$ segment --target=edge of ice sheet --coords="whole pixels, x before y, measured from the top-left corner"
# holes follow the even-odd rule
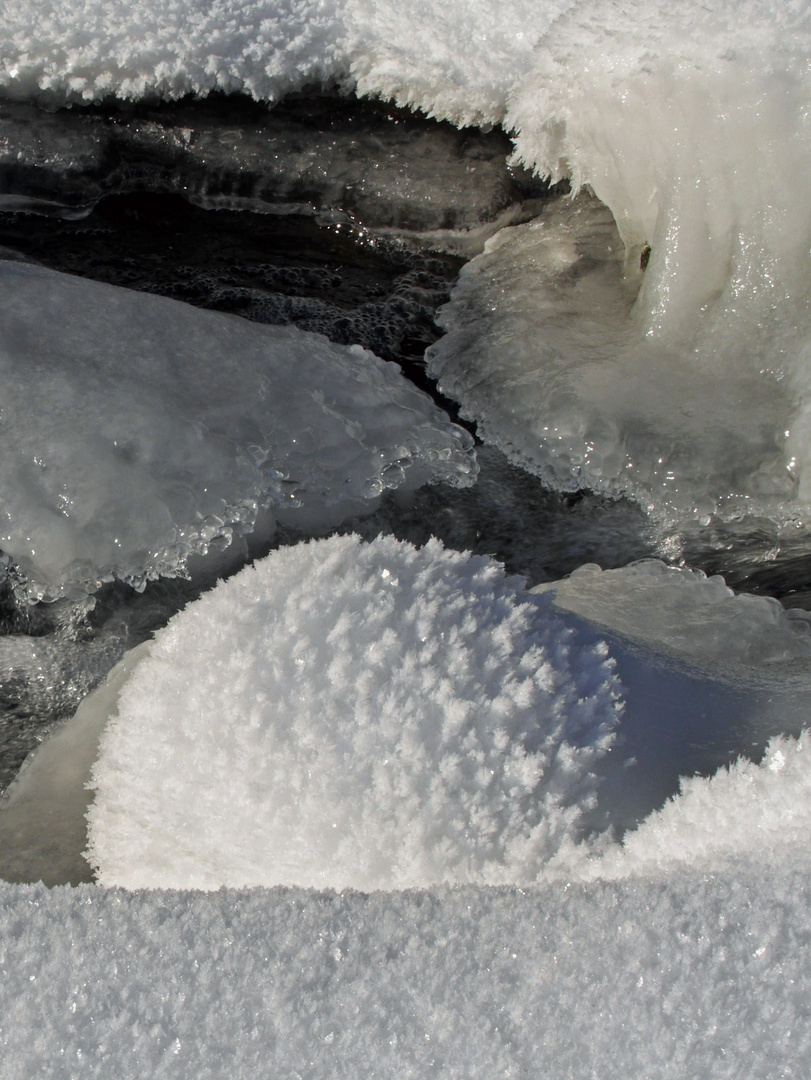
[[[23,263],[0,261],[0,363],[3,385],[0,546],[25,575],[29,599],[86,594],[116,576],[137,586],[153,577],[185,573],[189,557],[218,552],[259,525],[268,533],[277,519],[319,532],[371,506],[386,488],[415,487],[431,479],[465,486],[477,475],[472,440],[398,370],[359,346],[343,347],[295,328],[262,326],[167,299],[94,282]]]

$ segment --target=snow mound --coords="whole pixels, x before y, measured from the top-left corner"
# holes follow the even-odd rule
[[[619,711],[617,684],[602,642],[581,640],[576,630],[527,595],[490,559],[451,552],[432,540],[421,551],[387,537],[367,546],[351,535],[282,549],[200,598],[163,630],[120,694],[118,712],[104,733],[92,783],[97,793],[89,815],[89,856],[101,883],[141,887],[198,887],[287,884],[373,889],[424,886],[440,882],[531,882],[550,858],[576,836],[581,813],[595,801],[594,761],[609,748]]]
[[[184,573],[190,556],[225,547],[258,524],[268,531],[273,518],[298,521],[304,528],[322,529],[373,504],[383,490],[437,479],[464,486],[476,478],[471,439],[390,364],[357,346],[343,347],[298,329],[260,326],[168,300],[76,278],[22,263],[0,261],[0,368],[3,380],[3,423],[0,435],[0,547],[25,574],[29,598],[80,597],[115,576],[138,586],[151,577]]]
[[[599,877],[646,872],[675,863],[718,870],[726,863],[762,859],[768,852],[779,851],[790,857],[791,850],[807,847],[811,838],[811,757],[807,730],[797,739],[777,737],[772,740],[760,765],[744,758],[710,777],[683,778],[680,793],[624,838],[622,857],[613,853],[598,869]]]

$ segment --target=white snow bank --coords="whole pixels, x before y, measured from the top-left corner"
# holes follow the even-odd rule
[[[476,476],[471,439],[391,365],[357,346],[343,347],[297,329],[260,326],[172,301],[80,279],[23,263],[0,261],[0,366],[3,389],[3,423],[0,435],[0,547],[24,571],[30,598],[85,594],[115,576],[138,585],[148,578],[185,572],[189,556],[224,547],[261,521],[265,531],[276,517],[318,530],[371,505],[384,489],[439,479],[466,485]]]
[[[527,889],[453,889],[368,896],[279,889],[209,894],[0,886],[0,1027],[4,1080],[29,1080],[31,1076],[179,1080],[265,1080],[293,1077],[460,1078],[529,1077],[558,1080],[696,1077],[762,1080],[805,1076],[811,1049],[807,1012],[811,991],[808,856],[801,848],[792,862],[771,859],[718,875],[686,869],[661,878]]]
[[[581,634],[531,599],[490,560],[445,550],[434,540],[421,550],[387,537],[367,546],[351,535],[279,550],[203,596],[161,631],[119,696],[118,713],[104,732],[92,782],[97,794],[89,815],[89,859],[103,884],[158,887],[291,884],[371,889],[422,886],[440,882],[498,883],[533,880],[546,862],[576,835],[581,812],[594,803],[593,762],[609,748],[618,713],[617,688],[604,645]]]

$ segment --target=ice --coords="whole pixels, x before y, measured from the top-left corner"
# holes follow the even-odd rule
[[[561,277],[551,274],[544,228],[502,237],[498,248],[508,280],[493,285],[480,273],[477,291],[460,294],[466,325],[484,340],[474,346],[458,332],[443,348],[436,368],[462,363],[466,375],[448,380],[491,438],[559,486],[628,492],[667,521],[760,513],[782,523],[805,514],[809,501],[809,269],[811,222],[805,182],[811,163],[806,60],[811,33],[808,5],[742,0],[667,5],[658,0],[494,4],[491,0],[434,9],[421,4],[347,0],[324,4],[224,3],[204,11],[194,2],[156,7],[144,1],[121,13],[106,0],[92,0],[81,9],[34,0],[3,11],[0,81],[7,95],[52,104],[236,90],[272,102],[307,83],[336,81],[363,94],[389,97],[455,123],[501,124],[515,135],[516,159],[540,173],[590,186],[615,219],[620,236],[610,241],[607,221],[586,230],[587,257],[563,237],[553,241]],[[571,303],[557,293],[573,275],[581,282]],[[541,267],[534,266],[528,237],[538,240]],[[513,242],[522,248],[517,267],[511,264]],[[543,339],[535,341],[544,311]],[[677,394],[683,408],[668,409]]]
[[[609,210],[585,192],[572,203],[563,199],[534,222],[501,231],[462,272],[460,282],[438,320],[449,333],[429,350],[429,367],[445,393],[461,402],[465,415],[477,418],[480,434],[550,484],[565,491],[586,488],[611,495],[630,494],[667,526],[686,518],[730,517],[758,513],[784,521],[806,506],[804,440],[798,436],[807,407],[789,370],[775,370],[767,350],[777,348],[782,330],[772,321],[768,343],[739,339],[740,326],[725,334],[717,324],[692,336],[686,313],[681,326],[682,342],[650,329],[643,321],[646,281],[657,269],[631,265]]]
[[[617,690],[604,646],[532,601],[490,560],[449,551],[433,540],[420,550],[387,537],[367,545],[350,535],[279,550],[202,597],[160,633],[118,697],[118,714],[104,732],[92,782],[97,794],[89,815],[90,859],[102,884],[150,887],[292,884],[336,888],[407,888],[445,882],[497,883],[535,880],[541,867],[576,837],[581,814],[596,798],[590,768],[609,748],[618,713]]]
[[[619,569],[602,572],[598,566],[584,566],[564,580],[535,587],[531,593],[546,597],[557,611],[582,618],[607,641],[623,691],[624,710],[613,752],[595,766],[600,780],[600,798],[591,818],[596,827],[634,828],[678,791],[686,776],[711,775],[742,758],[752,769],[771,741],[788,733],[800,737],[811,714],[811,615],[801,610],[786,610],[772,598],[735,593],[719,578],[649,559]],[[691,839],[685,835],[683,849],[691,851]],[[674,842],[671,850],[677,854],[682,848]]]
[[[0,82],[7,95],[48,105],[239,90],[270,101],[308,82],[336,79],[367,94],[389,95],[455,122],[504,123],[528,165],[591,187],[616,220],[623,258],[579,259],[587,319],[579,346],[577,324],[545,326],[575,365],[617,333],[610,388],[562,396],[565,419],[598,425],[599,449],[569,430],[562,455],[529,444],[523,423],[495,421],[489,397],[481,413],[492,437],[518,447],[521,461],[542,461],[554,484],[629,491],[661,517],[736,517],[751,510],[779,521],[803,519],[808,503],[808,4],[768,0],[536,2],[513,0],[426,5],[420,0],[236,0],[115,3],[111,0],[25,0],[0,5]],[[804,1077],[811,1052],[807,1021],[809,986],[808,736],[773,738],[764,759],[684,781],[682,794],[601,856],[576,846],[558,849],[567,875],[548,885],[490,889],[468,886],[366,895],[282,889],[201,893],[0,887],[0,1035],[4,1080],[40,1075],[124,1077],[399,1076],[680,1077]],[[789,729],[806,714],[804,636],[773,607],[746,607],[715,583],[647,567],[616,580],[591,570],[527,604],[609,647],[628,702],[612,750],[594,762],[624,761],[633,686],[668,706],[675,742],[641,727],[638,744],[663,761],[666,748],[690,746],[733,703],[743,742],[775,736],[759,710],[771,693],[772,717]],[[480,297],[482,323],[516,302],[515,335],[526,331],[528,279]],[[674,480],[656,473],[662,431],[672,435]],[[659,355],[650,378],[632,384],[615,358],[647,375],[644,358]],[[688,419],[664,408],[674,386],[693,411]],[[645,408],[656,410],[658,433],[636,425]],[[180,661],[212,662],[193,642]],[[628,762],[626,789],[638,784],[642,763]],[[512,366],[504,336],[497,366]],[[464,394],[491,369],[466,376]],[[713,694],[721,713],[703,714]],[[625,439],[636,451],[629,475]],[[94,401],[86,377],[76,390]]]
[[[271,110],[225,99],[147,106],[101,115],[76,109],[48,112],[29,103],[2,103],[0,110],[0,208],[80,218],[104,196],[146,191],[178,194],[201,207],[314,216],[333,225],[350,220],[367,229],[418,232],[472,230],[494,221],[541,186],[521,170],[505,166],[512,144],[502,132],[461,131],[391,107],[359,107],[356,100],[335,93],[289,98]]]
[[[531,591],[538,595],[551,595],[557,607],[581,616],[621,636],[646,652],[672,656],[708,671],[721,671],[732,680],[743,672],[766,671],[795,663],[801,670],[811,659],[811,614],[803,610],[787,609],[770,597],[734,593],[720,576],[708,577],[702,572],[671,566],[654,559],[642,560],[623,568],[603,571],[597,565],[584,565],[564,580],[538,586]]]
[[[196,310],[180,303],[91,282],[20,263],[0,264],[0,355],[3,367],[4,408],[0,545],[26,576],[29,598],[82,595],[115,576],[137,584],[157,575],[183,573],[191,556],[222,548],[260,522],[266,534],[274,517],[318,530],[371,504],[383,490],[439,478],[464,485],[475,477],[470,438],[389,365],[357,346],[344,348],[293,328],[258,327],[236,318]]]

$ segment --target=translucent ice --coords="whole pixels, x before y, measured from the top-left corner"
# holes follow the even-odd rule
[[[623,689],[624,711],[614,751],[596,766],[601,779],[600,798],[593,820],[598,828],[610,823],[621,830],[634,827],[679,790],[679,778],[711,774],[741,758],[759,760],[771,738],[802,733],[811,712],[811,616],[800,610],[785,611],[775,599],[733,593],[720,577],[709,578],[699,572],[667,566],[657,560],[647,560],[608,572],[586,565],[567,578],[531,590],[550,599],[554,609],[582,619],[606,638]]]
[[[762,513],[783,518],[807,502],[807,448],[802,432],[808,409],[798,385],[800,355],[788,360],[784,326],[771,321],[768,331],[739,338],[743,317],[706,313],[705,326],[696,325],[685,311],[679,335],[654,332],[647,323],[646,278],[659,272],[630,261],[609,210],[584,192],[573,203],[563,199],[533,223],[503,230],[489,242],[485,252],[466,266],[450,303],[438,317],[448,334],[429,350],[430,367],[445,392],[461,402],[466,414],[477,418],[481,434],[556,487],[631,494],[662,519],[692,515]],[[783,350],[785,368],[775,369],[769,349]]]
[[[252,209],[264,212],[313,215],[345,222],[348,215],[365,227],[405,230],[470,229],[492,220],[528,193],[516,180],[520,170],[506,168],[510,142],[502,132],[460,131],[396,109],[364,107],[344,95],[313,95],[265,109],[219,100],[140,108],[135,117],[126,112],[103,116],[76,109],[50,113],[26,102],[0,105],[0,210],[27,209],[34,212],[79,216],[105,195],[135,191],[170,192],[207,207]]]
[[[157,575],[183,573],[190,556],[225,547],[261,519],[265,530],[274,517],[297,519],[304,527],[321,528],[371,503],[383,490],[435,478],[465,484],[475,476],[470,439],[401,376],[398,369],[358,347],[336,347],[320,336],[289,328],[262,327],[167,300],[91,282],[20,263],[0,262],[0,361],[3,383],[3,423],[0,438],[0,547],[26,575],[29,596],[82,595],[115,576],[137,584]]]

